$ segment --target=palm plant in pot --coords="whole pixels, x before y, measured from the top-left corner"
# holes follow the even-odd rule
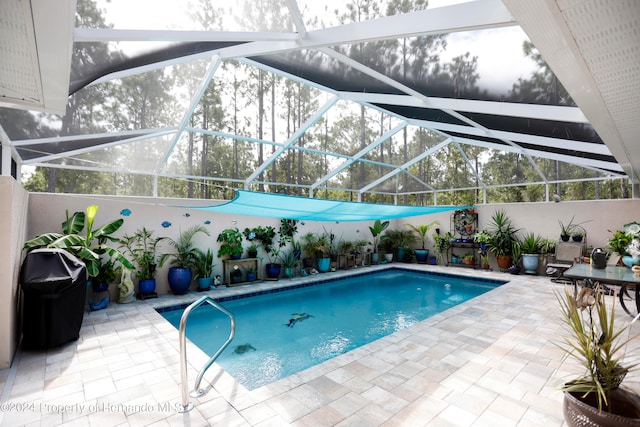
[[[174,247],[174,252],[162,254],[159,259],[159,265],[163,266],[167,261],[171,259],[171,267],[168,273],[168,279],[171,290],[176,294],[185,294],[188,290],[193,276],[191,268],[194,264],[195,252],[194,239],[197,234],[202,233],[210,237],[210,232],[202,226],[193,226],[188,229],[180,233],[177,240],[167,237],[166,240],[170,246]]]
[[[425,246],[426,246],[427,234],[432,227],[439,225],[439,223],[437,220],[427,224],[418,225],[410,224],[406,224],[415,234],[416,238],[421,242],[421,248],[415,250],[416,261],[419,263],[426,263],[429,253]]]
[[[585,374],[564,384],[561,388],[564,392],[564,413],[567,424],[571,426],[595,426],[640,425],[640,395],[620,386],[624,378],[635,365],[623,365],[623,352],[626,345],[640,336],[630,331],[631,321],[621,328],[616,327],[616,312],[615,308],[617,296],[606,297],[603,289],[598,284],[595,288],[583,287],[578,295],[574,296],[573,290],[565,286],[564,295],[557,294],[563,320],[567,330],[567,335],[563,337],[563,342],[558,344],[566,353],[565,359],[571,357],[578,361],[585,369]],[[606,298],[611,300],[611,309],[607,311]]]
[[[488,248],[496,257],[498,265],[501,270],[507,270],[512,264],[512,258],[514,246],[518,244],[518,240],[517,233],[520,231],[514,227],[504,210],[498,210],[492,215],[487,232],[488,231],[491,237],[488,243]]]

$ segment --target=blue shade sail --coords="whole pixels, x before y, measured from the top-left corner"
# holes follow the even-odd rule
[[[462,206],[406,206],[383,204],[363,203],[344,201],[320,199],[238,190],[235,198],[231,201],[223,204],[212,206],[197,206],[191,208],[215,212],[300,220],[353,222],[374,220],[378,219],[383,220],[431,214],[466,208]]]

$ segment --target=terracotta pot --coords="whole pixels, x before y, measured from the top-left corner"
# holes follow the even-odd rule
[[[498,267],[502,270],[507,270],[511,265],[511,256],[496,256]]]
[[[636,394],[622,387],[611,391],[610,398],[611,402],[611,406],[616,413],[612,413],[604,411],[599,411],[597,405],[597,397],[593,394],[584,400],[580,398],[580,394],[564,393],[564,398],[563,411],[565,420],[568,426],[572,427],[585,426],[640,426],[640,397]]]

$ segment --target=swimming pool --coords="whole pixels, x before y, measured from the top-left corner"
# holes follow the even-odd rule
[[[506,283],[506,281],[477,279],[445,274],[438,274],[394,268],[300,287],[243,298],[218,301],[236,316],[236,335],[233,341],[217,360],[218,364],[243,385],[251,390],[303,370],[341,354],[407,327]],[[187,327],[187,337],[208,355],[213,355],[229,334],[229,319],[209,305],[205,305],[192,312]],[[177,329],[183,309],[158,310]]]

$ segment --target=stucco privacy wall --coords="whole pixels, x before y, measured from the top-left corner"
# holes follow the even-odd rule
[[[180,230],[195,225],[204,225],[211,233],[211,237],[198,236],[197,245],[203,248],[210,247],[217,251],[218,245],[215,239],[221,230],[236,226],[241,230],[259,225],[271,225],[278,229],[279,223],[278,219],[215,213],[178,207],[191,205],[216,204],[210,200],[158,199],[148,198],[125,198],[32,193],[29,199],[28,238],[44,232],[59,231],[67,208],[70,213],[84,209],[91,204],[97,204],[99,208],[96,226],[117,218],[125,218],[125,224],[118,234],[131,233],[144,226],[154,231],[155,236],[177,237]],[[634,221],[640,221],[640,199],[627,200],[571,201],[556,203],[524,203],[484,205],[477,206],[480,229],[486,229],[492,215],[498,210],[505,210],[517,228],[521,229],[523,233],[534,232],[548,238],[558,238],[560,231],[559,220],[566,224],[573,218],[575,222],[582,223],[587,231],[588,245],[605,247],[612,230],[621,229],[624,224]],[[369,223],[345,223],[305,221],[299,225],[298,235],[325,230],[330,231],[339,239],[370,241]],[[421,224],[438,220],[443,233],[450,229],[450,212],[396,220],[391,222],[391,228],[404,228],[406,223]],[[166,267],[157,274],[158,292],[168,292],[169,287],[166,281]],[[217,275],[221,272],[222,264],[218,259],[216,267]],[[123,209],[132,210],[129,216],[120,215]],[[165,220],[173,224],[166,229],[162,225]],[[427,240],[431,246],[433,242],[431,237]]]
[[[15,353],[19,339],[18,310],[18,278],[21,259],[20,254],[24,239],[27,219],[28,193],[12,177],[0,176],[0,230],[0,281],[0,369],[8,368]]]

